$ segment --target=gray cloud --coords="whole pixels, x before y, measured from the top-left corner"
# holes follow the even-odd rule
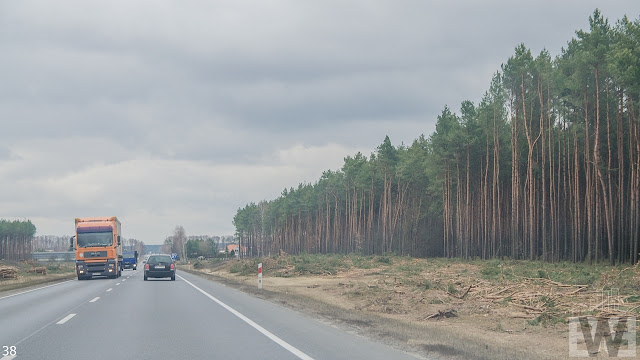
[[[231,234],[234,211],[248,202],[276,197],[284,187],[315,181],[323,170],[340,168],[343,157],[361,151],[368,156],[388,133],[394,144],[410,144],[418,135],[432,133],[437,115],[446,104],[455,110],[465,98],[477,102],[489,85],[492,75],[522,41],[536,54],[546,46],[555,56],[578,28],[588,28],[588,17],[597,6],[612,23],[626,12],[632,17],[640,13],[640,4],[633,0],[604,3],[590,0],[548,1],[515,4],[509,1],[291,1],[115,1],[96,3],[78,0],[51,2],[38,1],[0,2],[0,193],[0,218],[31,218],[41,234],[69,234],[73,217],[87,215],[116,215],[122,218],[129,236],[156,244],[181,223],[189,233]]]

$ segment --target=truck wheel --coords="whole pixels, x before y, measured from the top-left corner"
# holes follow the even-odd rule
[[[175,275],[172,275],[171,278],[172,281],[175,281]]]
[[[147,277],[146,274],[144,277],[144,281],[147,281]]]

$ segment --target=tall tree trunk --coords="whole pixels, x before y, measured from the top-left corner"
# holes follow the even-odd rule
[[[600,142],[599,132],[600,120],[600,110],[599,87],[599,70],[596,66],[595,72],[596,94],[596,117],[594,147],[594,167],[601,186],[602,200],[604,204],[604,215],[606,228],[608,249],[609,262],[612,267],[615,263],[614,258],[613,240],[611,214],[609,210],[610,208],[607,184],[600,168],[600,154],[599,150]],[[597,206],[596,210],[600,211],[600,206],[596,203]],[[599,249],[596,247],[596,255]],[[597,196],[597,200],[601,197]]]

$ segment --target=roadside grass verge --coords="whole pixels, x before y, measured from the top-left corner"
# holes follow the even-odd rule
[[[221,264],[230,263],[229,272],[241,276],[256,274],[258,264],[262,262],[265,274],[282,277],[313,275],[335,275],[341,272],[353,269],[372,270],[370,274],[402,275],[407,277],[416,276],[436,270],[447,272],[455,271],[458,277],[473,277],[493,283],[515,282],[524,279],[538,279],[542,281],[548,280],[568,285],[582,285],[597,289],[605,289],[614,288],[620,290],[621,294],[640,297],[640,279],[638,275],[638,268],[627,264],[613,266],[603,263],[594,264],[563,262],[550,263],[539,261],[505,259],[477,260],[469,260],[442,258],[421,259],[395,255],[323,254],[304,254],[242,259],[232,259],[224,261],[217,259],[195,262],[193,268],[215,268]]]
[[[39,263],[23,261],[16,262],[0,261],[0,266],[9,266],[17,269],[17,279],[0,279],[0,292],[9,291],[52,282],[74,278],[76,276],[73,262]],[[36,267],[44,267],[48,270],[46,275],[36,273],[31,270]]]
[[[294,255],[276,255],[269,257],[245,259],[233,259],[222,262],[218,260],[194,265],[194,269],[203,268],[214,268],[224,263],[230,273],[240,276],[248,276],[257,274],[257,265],[262,262],[264,276],[284,277],[331,276],[350,271],[360,272],[363,278],[376,277],[389,278],[393,283],[408,287],[408,291],[425,293],[440,291],[455,297],[464,297],[469,291],[469,286],[480,283],[484,286],[505,287],[513,284],[540,286],[552,284],[563,286],[583,287],[585,291],[596,292],[612,291],[623,298],[625,303],[640,303],[640,267],[625,264],[613,266],[603,263],[594,264],[563,262],[550,263],[539,261],[517,260],[510,259],[472,260],[437,258],[422,259],[395,255],[327,254],[303,254]],[[557,313],[558,319],[543,316],[538,320],[532,318],[531,325],[554,323],[568,313],[557,309],[553,301],[546,301],[544,297],[537,297],[538,304],[548,311]],[[504,298],[497,302],[506,307],[514,300],[505,293]],[[640,315],[640,306],[632,311]]]
[[[334,305],[309,295],[265,289],[258,290],[255,286],[249,285],[241,279],[234,276],[222,277],[218,275],[185,269],[185,271],[238,289],[252,295],[295,310],[306,313],[351,331],[404,351],[422,355],[426,358],[442,358],[479,360],[538,359],[520,348],[511,348],[495,346],[475,337],[473,333],[460,333],[451,329],[395,319],[384,314],[357,310]],[[361,298],[367,291],[382,292],[378,287],[371,288],[364,286],[354,287],[354,283],[344,284],[348,289],[346,293],[350,297]],[[377,257],[373,257],[365,261],[377,262]],[[235,262],[247,261],[253,264],[253,260],[246,259]],[[239,271],[233,274],[241,275]]]
[[[549,341],[558,350],[562,345],[544,336],[550,331],[565,331],[568,318],[572,316],[612,316],[623,313],[640,315],[640,267],[627,264],[613,266],[603,263],[593,263],[549,262],[507,259],[473,260],[438,258],[423,259],[389,254],[382,255],[286,254],[268,257],[205,262],[201,265],[205,273],[209,270],[232,281],[253,283],[251,277],[256,276],[258,263],[262,262],[266,285],[290,296],[295,293],[301,296],[311,296],[357,313],[358,318],[374,315],[428,326],[440,321],[452,326],[469,326],[478,338],[498,346],[502,337],[495,335],[507,333],[516,335],[531,334],[538,341]],[[447,354],[451,343],[443,341],[432,343],[416,335],[401,334],[394,331],[396,339],[424,346],[423,351]],[[620,305],[614,308],[601,304],[603,294],[614,293],[614,298]],[[455,311],[453,319],[443,315]],[[271,284],[269,276],[275,279]]]

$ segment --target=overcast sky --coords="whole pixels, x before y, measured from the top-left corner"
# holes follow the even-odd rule
[[[613,25],[624,14],[635,20],[640,12],[640,0],[474,1],[347,0],[201,1],[51,1],[1,0],[0,9],[0,219],[32,219],[40,235],[72,235],[74,217],[119,216],[125,237],[159,245],[178,225],[183,225],[188,235],[233,235],[232,217],[249,202],[276,198],[285,187],[316,181],[324,170],[341,168],[344,157],[360,151],[367,156],[389,135],[393,144],[410,143],[421,134],[432,134],[437,116],[446,104],[457,112],[464,99],[477,102],[488,87],[492,75],[522,42],[536,55],[545,47],[556,57],[578,29],[588,29],[588,18],[597,6]]]

